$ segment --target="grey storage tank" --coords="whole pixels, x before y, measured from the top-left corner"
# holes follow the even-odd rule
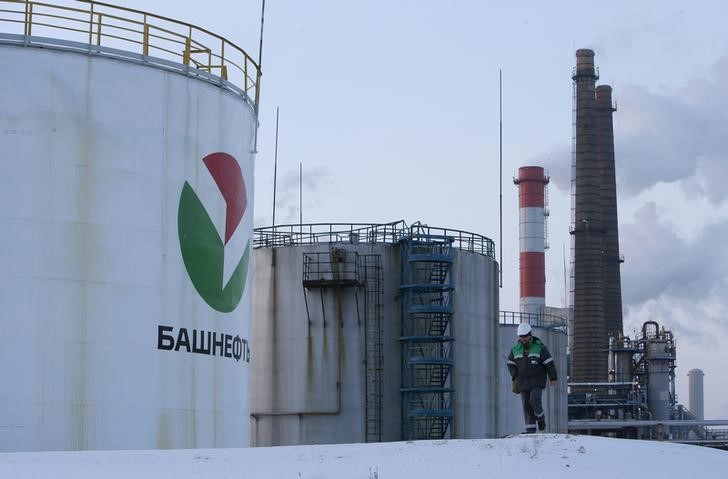
[[[373,442],[412,439],[495,437],[498,433],[498,377],[505,365],[499,355],[498,318],[498,269],[492,240],[477,234],[402,222],[383,224],[310,224],[260,228],[255,231],[253,316],[251,348],[251,444],[259,446],[305,444]]]

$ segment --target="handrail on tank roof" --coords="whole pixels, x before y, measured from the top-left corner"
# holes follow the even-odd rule
[[[403,219],[399,221],[381,224],[361,223],[326,223],[292,224],[255,228],[254,233],[254,248],[289,246],[295,245],[339,242],[354,243],[395,243],[404,235],[407,227]]]
[[[57,0],[38,1],[28,0],[0,0],[0,42],[29,46],[51,47],[76,51],[80,49],[96,55],[133,60],[203,79],[242,96],[258,112],[261,68],[242,48],[220,36],[200,27],[166,17],[138,10],[90,0],[74,0],[68,3]]]
[[[394,244],[406,239],[421,241],[431,239],[436,241],[445,239],[454,249],[477,253],[491,258],[495,257],[494,242],[488,238],[474,233],[458,230],[427,226],[418,222],[408,227],[403,219],[395,222],[375,224],[371,223],[322,223],[278,225],[258,228],[254,228],[254,248],[265,248],[324,243],[375,243]]]

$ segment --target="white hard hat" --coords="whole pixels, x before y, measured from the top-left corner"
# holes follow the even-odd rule
[[[530,324],[526,323],[521,323],[518,325],[517,332],[518,336],[522,336],[527,335],[531,333],[531,328]]]

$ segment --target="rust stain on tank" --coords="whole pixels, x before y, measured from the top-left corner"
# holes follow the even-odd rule
[[[339,361],[340,365],[345,363],[345,348],[343,347],[344,333],[344,310],[343,297],[341,288],[337,287],[336,291],[337,311],[337,322],[338,326],[337,330],[338,336],[337,338],[338,342],[338,354],[339,356],[337,360]]]
[[[322,313],[324,320],[323,319],[322,336],[323,337],[322,344],[322,358],[325,365],[327,361],[329,353],[328,334],[328,330],[327,325],[325,319],[326,315],[325,314],[325,303],[323,295],[323,289],[321,290],[322,300],[321,299],[322,307]]]
[[[278,343],[277,339],[278,329],[278,285],[277,276],[278,272],[277,267],[277,251],[274,247],[271,251],[271,270],[272,268],[270,289],[271,293],[269,306],[271,313],[271,338],[272,346],[270,355],[271,373],[272,377],[270,382],[271,386],[271,397],[274,409],[281,403],[281,400],[278,385],[279,377],[277,373],[278,369]]]
[[[314,364],[313,360],[314,352],[313,339],[310,334],[307,338],[306,363],[306,385],[307,391],[313,390],[313,378]]]

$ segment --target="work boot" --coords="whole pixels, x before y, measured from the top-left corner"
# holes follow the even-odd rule
[[[544,431],[546,428],[545,418],[541,418],[537,420],[538,430],[540,431]]]
[[[527,424],[525,434],[532,434],[536,432],[536,425],[534,424]]]

